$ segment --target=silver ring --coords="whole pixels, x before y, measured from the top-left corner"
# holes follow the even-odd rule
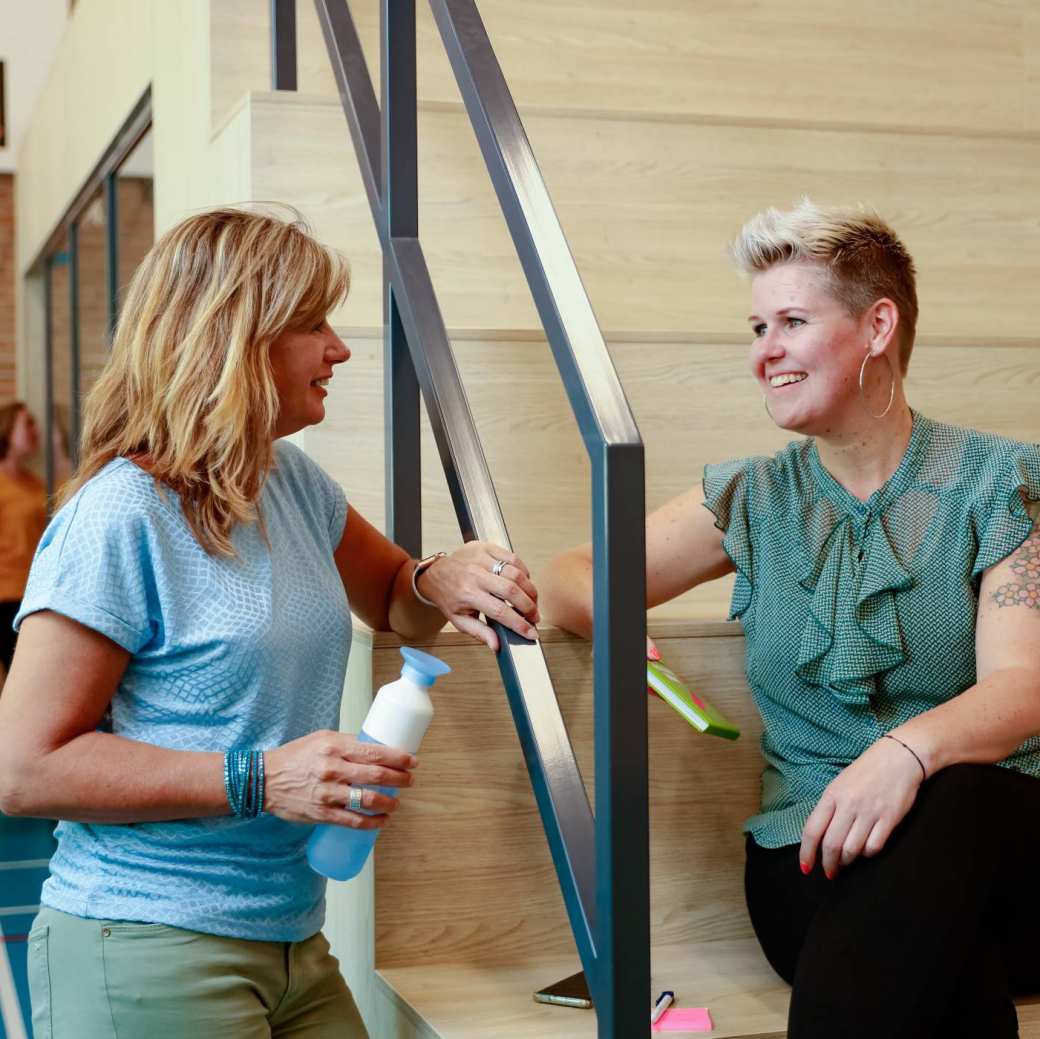
[[[360,811],[362,808],[362,801],[364,788],[361,786],[351,786],[348,803],[349,809],[353,811]]]
[[[492,569],[493,576],[501,576],[506,566],[509,565],[506,560],[498,559]]]

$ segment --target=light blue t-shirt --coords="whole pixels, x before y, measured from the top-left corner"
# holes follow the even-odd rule
[[[345,592],[332,555],[343,533],[348,505],[340,488],[299,449],[281,441],[260,501],[268,541],[257,524],[239,525],[232,534],[237,559],[209,556],[195,540],[174,494],[129,460],[115,459],[83,486],[51,521],[38,548],[16,625],[33,611],[53,610],[103,634],[132,653],[105,724],[117,735],[167,748],[222,752],[232,748],[270,749],[321,728],[337,729],[352,623]],[[57,847],[41,903],[77,916],[163,923],[196,931],[256,940],[299,941],[319,931],[324,917],[324,882],[305,862],[305,847],[311,828],[266,815],[246,822],[229,816],[168,822],[107,825],[60,822]]]

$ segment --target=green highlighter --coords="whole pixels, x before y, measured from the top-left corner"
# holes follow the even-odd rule
[[[738,728],[713,706],[689,690],[677,675],[660,661],[647,659],[647,680],[649,691],[657,694],[698,731],[730,740],[738,739],[740,732]]]

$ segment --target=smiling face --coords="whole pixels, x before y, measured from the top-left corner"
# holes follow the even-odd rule
[[[310,330],[294,330],[283,332],[270,346],[271,368],[279,400],[279,412],[274,435],[276,439],[289,435],[307,426],[319,423],[325,418],[324,400],[327,395],[326,385],[333,374],[333,367],[350,358],[350,351],[324,319],[321,324]]]
[[[850,416],[856,416],[859,369],[866,351],[871,345],[871,310],[859,318],[852,317],[830,291],[825,270],[816,264],[799,262],[778,264],[754,276],[752,283],[752,313],[749,319],[754,336],[750,359],[751,369],[761,387],[774,422],[782,428],[807,435],[825,435],[841,429]]]

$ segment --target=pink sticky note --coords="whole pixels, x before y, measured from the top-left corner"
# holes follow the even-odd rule
[[[713,1026],[709,1012],[706,1008],[677,1008],[673,1007],[668,1009],[652,1027],[653,1031],[692,1032],[708,1032],[712,1031]]]

